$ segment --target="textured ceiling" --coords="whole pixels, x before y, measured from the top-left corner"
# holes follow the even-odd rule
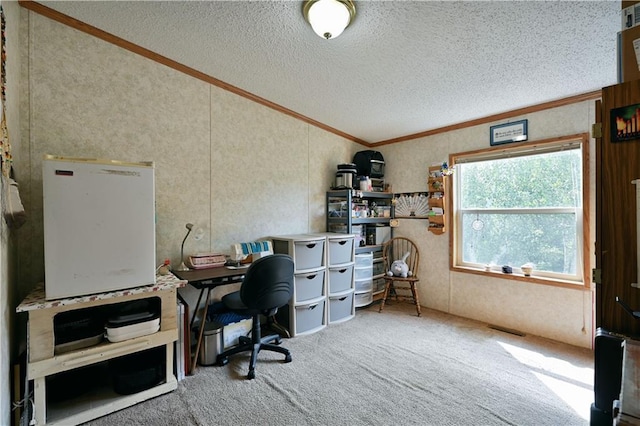
[[[301,1],[264,1],[40,1],[43,5],[98,28],[366,142],[378,142],[596,90],[616,83],[616,38],[621,26],[619,1],[358,1],[355,20],[340,37],[327,41],[317,36],[303,19]]]

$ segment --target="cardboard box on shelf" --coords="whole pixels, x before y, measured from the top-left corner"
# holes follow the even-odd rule
[[[640,25],[640,2],[636,2],[635,4],[628,5],[627,7],[623,7],[621,14],[622,22],[622,31]]]
[[[626,82],[640,79],[640,26],[635,26],[619,33],[619,49],[618,53],[619,57],[619,82]]]

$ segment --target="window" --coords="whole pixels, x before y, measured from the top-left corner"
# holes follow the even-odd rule
[[[585,220],[584,210],[585,190],[586,135],[567,139],[530,143],[453,155],[450,162],[455,165],[453,197],[454,222],[453,226],[454,266],[484,270],[487,265],[493,265],[497,271],[504,265],[510,265],[516,274],[521,274],[520,265],[533,264],[535,277],[573,282],[582,284],[585,272],[584,262]]]

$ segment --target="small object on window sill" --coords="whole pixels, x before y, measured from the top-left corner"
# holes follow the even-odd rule
[[[531,276],[534,266],[532,263],[527,263],[521,266],[522,273],[523,271],[524,276],[528,277]]]
[[[513,271],[511,267],[507,265],[503,265],[505,266],[502,266],[502,272],[506,274],[511,274]]]

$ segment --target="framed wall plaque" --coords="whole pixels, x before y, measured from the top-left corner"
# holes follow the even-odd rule
[[[610,118],[611,138],[611,142],[622,142],[640,139],[640,104],[633,105],[612,109]]]
[[[528,120],[525,119],[514,122],[493,126],[490,127],[490,144],[491,146],[509,143],[526,141],[528,138]]]

